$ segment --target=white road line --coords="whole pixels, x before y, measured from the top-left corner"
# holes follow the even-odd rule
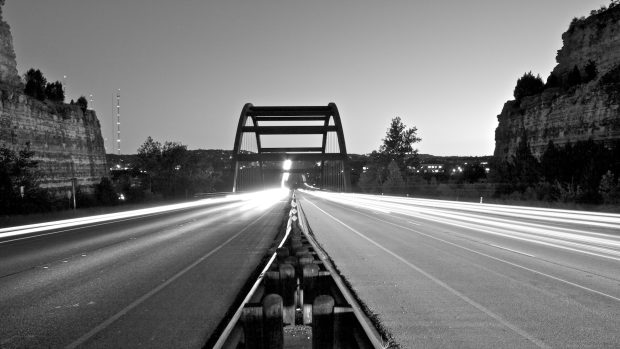
[[[65,347],[68,349],[73,349],[84,343],[91,338],[106,328],[131,310],[139,305],[166,287],[180,277],[189,271],[222,248],[244,232],[251,227],[258,221],[267,215],[271,210],[268,210],[237,233],[215,248],[179,272],[163,283],[159,285],[130,304],[73,342]]]
[[[523,255],[530,257],[535,258],[535,256],[530,254],[518,251],[508,248],[492,244],[487,244],[490,246],[492,246],[501,249],[509,251],[515,253]]]
[[[312,205],[320,211],[337,222],[382,250],[409,267],[423,275],[456,296],[500,323],[514,332],[528,340],[540,348],[551,348],[548,345],[516,326],[512,324],[502,317],[481,305],[460,292],[454,289],[444,282],[431,275],[412,263],[356,230],[345,223],[326,212],[310,201],[306,200]]]

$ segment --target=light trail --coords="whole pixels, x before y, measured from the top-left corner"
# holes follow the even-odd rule
[[[410,208],[414,206],[423,208],[428,207],[436,209],[445,209],[465,211],[488,214],[491,213],[508,216],[512,218],[522,218],[569,224],[590,225],[606,228],[616,229],[620,228],[620,214],[598,212],[565,210],[519,206],[511,206],[491,204],[485,204],[426,199],[371,195],[365,194],[335,193],[312,191],[303,191],[307,193],[334,201],[345,202],[354,202],[360,206],[364,201],[374,205],[384,205],[386,209],[404,207]]]
[[[502,316],[496,313],[459,291],[449,285],[445,282],[432,275],[415,264],[362,233],[348,225],[342,221],[323,210],[313,203],[308,202],[325,215],[338,223],[394,258],[413,270],[419,273],[447,291],[495,320],[507,328],[526,339],[539,348],[550,348],[550,347],[532,335],[516,325],[512,323]]]
[[[287,189],[271,189],[256,192],[232,195],[220,198],[211,198],[189,202],[121,212],[71,219],[5,228],[0,229],[0,239],[13,237],[14,238],[37,233],[46,233],[41,235],[54,234],[59,232],[50,232],[57,230],[74,228],[80,226],[102,224],[153,215],[161,214],[179,210],[231,203],[239,207],[239,212],[243,213],[255,209],[267,209],[290,193]],[[227,206],[228,209],[233,209],[235,206]],[[30,237],[39,236],[39,235],[27,236]]]
[[[175,274],[170,278],[164,281],[113,315],[102,322],[73,342],[66,346],[67,349],[71,348],[75,348],[83,344],[126,314],[130,311],[146,301],[169,285],[171,284],[211,256],[227,245],[264,217],[268,213],[264,213],[254,220],[225,241],[196,260],[188,266]],[[268,193],[267,197],[272,197],[272,195]]]
[[[479,232],[576,252],[620,261],[620,232],[620,215],[615,214],[531,208],[527,207],[508,207],[499,205],[467,203],[422,199],[379,196],[360,194],[343,194],[309,191],[303,192],[346,206],[375,211],[398,214],[430,222],[446,224]]]
[[[397,224],[361,213],[361,214],[371,218],[412,232],[456,247],[500,262],[544,276],[569,285],[600,295],[618,302],[620,302],[620,298],[593,289],[537,270],[490,255],[437,237],[408,227]],[[366,239],[370,239],[339,220],[328,214],[313,203],[309,202],[313,206],[346,227],[347,229],[352,230],[357,234],[362,236]],[[488,244],[488,245],[515,253],[535,258],[535,256],[523,252],[510,249],[505,247],[492,244]]]

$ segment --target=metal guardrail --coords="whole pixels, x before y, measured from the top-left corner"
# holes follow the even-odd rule
[[[381,337],[361,309],[357,302],[335,270],[326,254],[320,248],[309,232],[306,219],[293,194],[285,236],[272,254],[267,264],[249,292],[216,342],[213,348],[245,348],[249,349],[278,348],[385,348]]]

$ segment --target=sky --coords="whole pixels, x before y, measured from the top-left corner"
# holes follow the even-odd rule
[[[398,0],[380,1],[275,0],[255,1],[227,0],[216,1],[194,0],[7,0],[2,15],[11,28],[20,76],[30,68],[40,69],[48,80],[65,82],[67,100],[93,95],[91,105],[97,113],[108,153],[115,152],[116,94],[120,88],[121,150],[122,154],[134,154],[149,135],[159,141],[178,141],[193,149],[232,149],[239,115],[244,104],[265,105],[324,105],[335,102],[341,115],[348,153],[364,154],[378,149],[392,118],[399,116],[408,127],[416,126],[422,141],[414,146],[423,154],[472,156],[491,155],[494,149],[494,133],[503,104],[512,97],[516,80],[529,70],[546,78],[555,65],[556,51],[562,47],[561,37],[573,17],[587,16],[590,10],[608,4],[608,0],[455,0],[433,1]]]

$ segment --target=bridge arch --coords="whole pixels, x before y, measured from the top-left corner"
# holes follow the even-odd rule
[[[299,173],[305,185],[312,186],[306,182],[311,170],[315,171],[320,170],[319,183],[315,183],[320,189],[350,192],[350,170],[342,124],[339,112],[335,103],[330,103],[326,106],[255,106],[248,102],[242,109],[238,123],[232,157],[234,172],[233,192],[241,191],[251,187],[256,188],[266,185],[265,173],[274,173],[274,163],[283,163],[286,159],[296,164],[315,164],[313,168],[296,168],[286,171],[281,168],[277,169],[282,173]],[[300,136],[303,135],[314,135],[320,137],[320,144],[290,147],[279,145],[268,147],[263,146],[263,137],[276,136]],[[314,182],[318,181],[315,175]]]

